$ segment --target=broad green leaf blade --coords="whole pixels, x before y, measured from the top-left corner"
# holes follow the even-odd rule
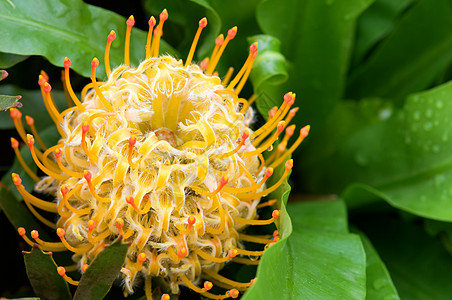
[[[382,299],[389,300],[396,300],[400,298],[390,276],[389,272],[373,246],[367,237],[363,233],[359,232],[360,237],[366,254],[366,288],[367,286],[366,295],[366,300],[378,300]]]
[[[358,64],[364,57],[374,46],[385,38],[394,28],[405,10],[412,4],[414,0],[376,0],[369,8],[365,10],[358,20],[357,27],[356,43],[352,59],[354,64]]]
[[[395,98],[402,98],[410,93],[420,91],[428,87],[434,80],[436,76],[446,68],[452,60],[452,37],[448,28],[452,27],[452,3],[447,0],[432,1],[428,0],[419,0],[400,22],[391,34],[372,55],[362,67],[357,69],[350,77],[347,88],[347,96],[356,99],[371,96],[375,96]]]
[[[0,68],[9,68],[15,65],[16,64],[21,62],[28,58],[29,56],[18,55],[9,53],[1,53],[0,51]]]
[[[9,108],[22,107],[22,103],[19,102],[19,100],[23,97],[21,96],[16,96],[0,95],[0,110],[8,110]]]
[[[124,243],[120,239],[116,239],[111,245],[107,247],[99,253],[82,276],[79,283],[78,287],[74,296],[74,300],[91,299],[103,299],[110,289],[114,281],[117,277],[124,262],[128,249],[128,245]]]
[[[452,257],[442,246],[440,241],[431,237],[425,233],[421,223],[410,223],[395,219],[393,215],[389,215],[383,214],[379,215],[375,214],[374,216],[365,216],[360,220],[358,225],[360,229],[364,231],[371,241],[390,273],[401,299],[424,300],[444,300],[449,299],[452,292],[452,286],[449,284],[452,279],[452,275],[450,271],[452,267]]]
[[[123,63],[124,43],[126,27],[125,18],[109,11],[84,3],[80,0],[38,0],[34,1],[15,1],[13,6],[7,1],[0,1],[0,35],[2,39],[0,46],[0,51],[24,55],[44,55],[53,65],[63,66],[64,57],[69,57],[72,62],[72,68],[79,73],[87,77],[90,75],[92,58],[97,56],[102,63],[108,34],[111,30],[115,30],[117,37],[113,43],[110,55],[110,62],[112,66],[117,66]],[[145,47],[147,32],[133,28],[131,36],[131,64],[136,65],[145,58]],[[164,42],[161,46],[161,53],[176,53]],[[98,76],[105,77],[105,69],[101,62],[97,71]]]
[[[321,204],[315,203],[305,203],[289,205],[290,212],[292,212],[293,230],[290,236],[276,243],[267,250],[258,269],[257,280],[242,299],[363,299],[365,295],[365,254],[360,240],[358,236],[344,232],[344,224],[346,224],[346,216],[343,202],[329,201]],[[322,220],[323,208],[329,216],[335,216],[329,221]],[[299,220],[309,215],[313,224]]]
[[[30,252],[24,252],[24,258],[28,277],[35,293],[39,297],[43,299],[55,300],[66,299],[72,299],[67,282],[57,273],[57,266],[51,256],[51,255],[43,253],[38,247],[34,247]]]
[[[274,97],[281,96],[286,92],[292,90],[299,95],[298,104],[303,107],[297,115],[296,123],[301,124],[310,123],[314,129],[320,123],[331,110],[335,103],[341,98],[345,83],[345,76],[347,72],[351,54],[356,20],[361,13],[374,0],[330,1],[304,0],[266,0],[261,2],[257,9],[257,20],[264,33],[278,38],[281,42],[282,53],[292,64],[289,74],[289,80],[285,85],[276,87],[271,93],[266,91]],[[258,95],[260,90],[255,91]]]

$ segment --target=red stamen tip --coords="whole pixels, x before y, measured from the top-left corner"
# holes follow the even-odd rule
[[[59,237],[62,238],[63,238],[65,234],[65,230],[62,228],[58,228],[56,232]]]
[[[82,267],[82,272],[84,273],[87,269],[89,266],[88,264],[84,264]]]
[[[194,216],[190,216],[187,221],[189,225],[194,225],[196,221],[196,218]]]
[[[280,121],[277,125],[277,129],[278,133],[284,130],[285,125],[285,121]]]
[[[85,170],[84,173],[84,177],[87,182],[90,182],[92,178],[92,174],[89,170]]]
[[[239,291],[236,289],[232,289],[228,291],[229,296],[232,298],[237,298],[239,295]]]
[[[14,149],[18,148],[19,144],[19,143],[16,139],[11,137],[10,139],[11,143],[11,147]]]
[[[151,27],[155,26],[156,22],[156,18],[155,20],[154,16],[151,16],[148,22],[149,27]]]
[[[273,237],[275,237],[279,235],[279,231],[277,230],[276,229],[273,233]]]
[[[137,140],[135,136],[131,136],[128,141],[129,142],[129,146],[132,147],[136,144]]]
[[[31,233],[30,232],[32,238],[35,239],[39,238],[39,232],[36,230],[32,230]]]
[[[54,152],[55,156],[58,158],[60,158],[62,155],[63,154],[60,148],[57,148]]]
[[[213,288],[213,283],[209,281],[205,281],[204,284],[204,289],[207,291]]]
[[[20,236],[24,236],[26,234],[26,230],[22,227],[20,227],[17,229]]]
[[[199,27],[204,28],[207,26],[207,18],[206,17],[202,18],[199,22]]]
[[[22,115],[22,114],[18,109],[14,108],[10,108],[10,117],[13,119],[20,119]]]
[[[111,42],[115,40],[116,36],[116,34],[114,30],[111,30],[107,38],[108,38],[108,41]]]
[[[39,75],[38,83],[40,87],[43,87],[44,85],[47,81],[43,75]]]
[[[94,220],[90,220],[87,222],[87,226],[90,232],[91,231],[92,231],[96,225],[95,221]]]
[[[82,125],[82,133],[86,134],[89,130],[90,128],[89,124],[86,122],[85,121]]]
[[[51,85],[47,82],[45,82],[43,88],[45,93],[50,93],[51,89],[52,89]]]
[[[250,48],[250,52],[251,52],[253,53],[258,51],[258,42],[255,42],[251,44]]]
[[[243,132],[241,137],[243,142],[244,141],[249,137],[249,130],[247,130],[249,129],[245,130],[244,134]]]
[[[292,169],[293,165],[293,159],[289,159],[291,160],[287,160],[285,164],[285,168],[288,170]]]
[[[267,177],[267,178],[271,176],[273,173],[274,169],[272,168],[267,168],[265,171],[265,177]]]
[[[224,37],[223,34],[221,34],[216,38],[215,42],[216,46],[220,46],[222,45],[224,41]]]
[[[178,251],[178,256],[180,259],[185,257],[187,254],[187,248],[184,246],[182,246]]]
[[[94,68],[98,67],[99,63],[99,60],[95,57],[94,57],[91,63],[92,68]]]
[[[67,185],[62,185],[60,190],[63,196],[67,194],[69,191],[69,187],[68,189]]]
[[[134,197],[132,196],[126,196],[126,202],[131,205],[134,205]]]
[[[161,21],[166,21],[168,18],[168,13],[166,9],[164,9],[160,14],[159,18],[160,18]]]
[[[123,227],[124,225],[124,220],[121,218],[117,218],[115,222],[115,224],[118,229]]]
[[[227,175],[223,176],[220,178],[220,185],[223,186],[227,184],[229,179]]]
[[[146,262],[147,257],[145,253],[140,253],[137,258],[138,262],[143,263],[145,260]]]
[[[17,173],[12,173],[12,177],[13,183],[17,186],[21,185],[22,181],[20,177]]]
[[[170,296],[168,294],[164,294],[161,296],[161,300],[170,300]]]
[[[295,95],[291,92],[289,92],[285,94],[284,97],[284,102],[289,103],[294,100],[294,96],[292,95]]]
[[[280,216],[280,211],[279,210],[275,210],[272,212],[272,216],[274,219],[278,219]]]
[[[237,32],[237,26],[234,26],[234,27],[228,30],[228,36],[231,40],[232,39],[236,36]]]
[[[308,136],[310,129],[310,125],[307,125],[300,130],[300,134],[304,137]]]
[[[32,147],[33,146],[35,141],[33,136],[31,134],[27,134],[27,143],[29,147]]]
[[[0,70],[0,81],[6,78],[6,76],[7,78],[9,74],[8,73],[6,70]]]
[[[26,117],[25,115],[26,122],[28,126],[30,126],[34,125],[34,119],[31,117],[27,115]]]
[[[238,254],[238,253],[237,249],[232,249],[228,251],[228,256],[229,258],[233,258],[237,256]]]
[[[57,271],[60,276],[64,276],[66,272],[65,268],[61,266],[60,265],[57,269]]]
[[[135,25],[135,23],[134,16],[132,15],[127,19],[126,23],[128,27],[131,27]]]
[[[277,236],[273,238],[273,242],[275,242],[275,243],[281,239],[279,238],[281,237]]]
[[[64,68],[69,68],[71,65],[71,60],[67,57],[64,58],[64,62],[63,64]]]

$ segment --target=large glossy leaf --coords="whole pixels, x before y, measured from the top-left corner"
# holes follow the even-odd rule
[[[117,277],[124,262],[128,249],[128,244],[122,243],[122,239],[117,239],[111,244],[99,253],[94,260],[89,266],[81,278],[78,287],[74,296],[74,300],[89,299],[103,299],[110,289],[114,281]]]
[[[369,238],[387,267],[399,294],[401,299],[424,300],[436,300],[449,299],[452,292],[452,286],[449,284],[452,279],[452,275],[450,271],[452,267],[452,257],[442,246],[440,241],[429,236],[425,232],[421,224],[411,223],[405,222],[395,218],[394,215],[377,215],[371,216],[363,216],[361,221],[359,221],[359,226],[366,234]]]
[[[57,266],[51,256],[51,255],[44,253],[37,247],[33,247],[32,252],[25,252],[24,257],[27,274],[34,291],[37,296],[43,299],[56,300],[72,299],[67,282],[57,273]]]
[[[277,86],[271,94],[280,97],[287,91],[292,90],[299,95],[299,102],[303,108],[298,114],[297,123],[311,123],[314,129],[319,124],[331,110],[334,105],[341,97],[343,91],[345,78],[348,68],[356,20],[362,11],[374,1],[370,0],[334,1],[300,0],[265,0],[260,3],[257,10],[257,20],[264,33],[278,38],[281,42],[282,53],[292,64],[289,74],[290,79],[284,86]]]
[[[368,96],[378,96],[394,98],[403,97],[412,92],[421,91],[430,85],[438,74],[448,66],[452,59],[452,37],[448,28],[452,27],[452,3],[447,0],[432,1],[428,0],[420,0],[402,19],[392,33],[363,65],[351,74],[347,89],[348,96],[357,99]]]
[[[303,203],[289,206],[293,223],[293,231],[289,237],[281,240],[267,250],[259,267],[256,282],[245,295],[244,299],[334,299],[363,299],[365,295],[365,254],[358,236],[347,233],[345,207],[343,203],[334,201],[321,203]],[[334,217],[330,218],[321,218],[324,213]],[[305,216],[312,221],[303,220]]]
[[[1,53],[0,51],[0,68],[9,68],[22,61],[28,58],[28,56],[12,54],[10,53]]]
[[[84,3],[80,0],[30,0],[26,1],[0,1],[0,35],[2,39],[0,46],[0,51],[24,55],[44,55],[53,65],[62,66],[64,57],[69,57],[72,61],[72,68],[84,76],[90,76],[92,57],[97,57],[103,61],[105,47],[107,40],[107,36],[111,30],[115,30],[118,38],[113,42],[110,57],[111,64],[116,67],[123,62],[124,40],[126,27],[125,18],[106,10]],[[147,33],[134,28],[131,39],[131,62],[135,65],[144,58],[146,38]],[[162,53],[168,52],[176,54],[167,44],[163,43],[161,49]],[[101,63],[97,75],[105,77],[105,69]]]

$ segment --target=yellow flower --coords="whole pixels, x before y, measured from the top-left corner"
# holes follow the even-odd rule
[[[201,31],[207,24],[206,18],[202,19],[185,63],[170,56],[158,56],[162,27],[169,14],[163,10],[158,26],[154,18],[150,18],[145,60],[137,68],[129,66],[129,40],[134,20],[132,15],[127,21],[124,64],[111,71],[109,63],[109,48],[116,35],[113,31],[109,34],[104,58],[108,81],[99,83],[94,75],[99,63],[97,57],[92,60],[91,82],[82,90],[82,100],[78,99],[72,89],[69,77],[70,59],[64,59],[64,78],[66,91],[75,105],[60,113],[55,106],[46,74],[42,73],[39,80],[44,102],[61,135],[58,144],[48,148],[42,141],[35,129],[33,119],[27,116],[27,122],[34,135],[26,134],[19,109],[11,109],[11,116],[22,139],[26,142],[37,165],[47,176],[39,178],[23,163],[24,168],[37,181],[35,191],[55,196],[56,203],[42,200],[28,193],[17,174],[13,174],[13,181],[33,214],[48,226],[55,229],[62,243],[44,242],[37,231],[32,231],[31,236],[45,251],[72,251],[79,268],[83,271],[103,248],[119,236],[131,244],[121,273],[126,294],[131,293],[139,278],[145,278],[145,292],[150,295],[150,279],[159,275],[169,283],[173,293],[178,293],[181,283],[208,298],[216,299],[233,298],[253,284],[234,282],[217,273],[229,261],[245,264],[256,264],[265,247],[276,241],[279,237],[253,236],[241,233],[246,226],[271,224],[280,216],[277,209],[269,220],[258,220],[257,209],[275,204],[275,199],[260,204],[262,198],[278,188],[288,175],[293,165],[289,156],[308,134],[309,126],[303,128],[298,138],[290,148],[286,149],[289,138],[293,135],[295,126],[288,126],[284,137],[272,155],[265,160],[262,153],[273,146],[298,109],[291,109],[296,94],[286,93],[282,107],[270,109],[268,122],[254,132],[249,128],[254,114],[250,106],[254,98],[247,100],[238,96],[248,77],[257,53],[257,44],[251,44],[249,57],[234,79],[230,70],[222,81],[214,71],[227,43],[236,36],[237,27],[229,30],[226,38],[218,37],[211,57],[198,65],[191,62]],[[285,172],[272,186],[266,186],[266,182],[279,164],[285,164]],[[60,215],[56,225],[39,214],[34,207]],[[243,241],[262,244],[261,251],[251,251],[244,249]],[[224,295],[218,295],[207,292],[215,284],[228,290]],[[59,267],[57,272],[73,285],[79,283],[66,276],[64,268]],[[21,162],[17,141],[12,138],[12,146]],[[34,243],[26,236],[24,227],[18,231],[30,245]],[[201,288],[196,285],[203,279],[208,279]],[[41,149],[35,147],[35,137]]]

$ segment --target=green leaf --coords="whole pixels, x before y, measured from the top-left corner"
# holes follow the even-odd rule
[[[0,46],[0,51],[24,55],[44,55],[53,65],[63,66],[64,57],[69,57],[72,62],[71,68],[88,78],[91,71],[91,62],[93,57],[97,57],[102,61],[104,54],[108,33],[112,30],[116,30],[117,38],[112,44],[110,56],[110,62],[112,66],[117,66],[123,63],[124,41],[126,27],[125,18],[107,10],[84,3],[80,0],[39,0],[35,1],[0,2],[0,35],[2,39]],[[133,28],[131,36],[130,56],[132,64],[136,65],[145,58],[145,47],[147,32]],[[161,46],[161,53],[168,53],[175,54],[175,51],[163,42]],[[96,74],[103,77],[106,72],[101,62]]]
[[[452,265],[452,256],[444,250],[439,240],[433,238],[426,234],[421,224],[411,223],[405,222],[399,219],[395,219],[393,215],[388,215],[384,214],[378,215],[376,214],[372,216],[363,216],[358,225],[360,229],[364,231],[369,238],[382,259],[385,263],[399,294],[401,299],[424,300],[436,300],[449,299],[452,292],[452,286],[449,284],[452,279],[451,271]]]
[[[21,62],[28,58],[29,56],[18,55],[9,53],[4,53],[0,52],[0,68],[9,68],[15,65],[16,64]]]
[[[0,110],[8,110],[9,108],[22,107],[22,103],[18,102],[22,97],[23,96],[16,96],[0,95]]]
[[[342,95],[351,54],[356,20],[361,13],[374,0],[328,1],[306,0],[263,0],[257,8],[257,20],[264,33],[278,38],[281,42],[282,54],[292,63],[289,72],[289,80],[285,85],[276,87],[271,93],[272,97],[281,97],[286,92],[292,90],[299,95],[298,104],[304,108],[297,115],[295,123],[310,123],[313,129],[322,121]]]
[[[57,266],[51,256],[51,255],[43,253],[38,247],[34,247],[30,252],[24,252],[24,258],[27,274],[34,291],[37,296],[43,299],[59,299],[72,299],[67,282],[57,273]]]
[[[365,295],[365,254],[359,237],[346,231],[346,212],[343,202],[337,201],[328,201],[321,204],[311,202],[294,204],[288,206],[293,218],[293,230],[290,236],[282,239],[267,250],[258,269],[257,280],[243,298],[247,300],[254,299],[363,299]],[[329,216],[334,216],[323,220],[322,216],[325,212]],[[307,216],[311,218],[311,222],[302,220]]]
[[[74,296],[74,300],[85,299],[103,299],[110,289],[114,281],[117,277],[124,262],[128,249],[128,244],[122,243],[122,239],[119,238],[110,245],[101,251],[90,265],[82,276],[79,283],[78,287]]]
[[[366,284],[367,289],[366,292],[366,300],[378,300],[382,299],[389,300],[396,300],[400,298],[390,276],[390,275],[385,265],[379,256],[377,252],[367,237],[362,232],[358,232],[362,242],[364,249],[366,253]]]
[[[452,27],[452,3],[447,0],[432,1],[428,0],[419,0],[404,16],[391,34],[362,66],[351,74],[347,87],[347,96],[357,99],[369,96],[375,96],[395,98],[402,98],[410,93],[420,91],[430,86],[434,80],[452,61],[452,37],[448,28]]]

